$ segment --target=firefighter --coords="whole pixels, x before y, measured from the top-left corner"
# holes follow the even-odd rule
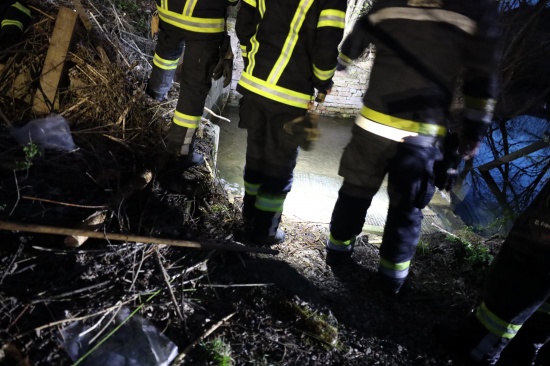
[[[195,132],[201,120],[205,101],[212,84],[211,78],[218,79],[224,75],[224,88],[231,80],[233,54],[231,50],[230,40],[226,28],[226,19],[227,7],[236,5],[239,0],[156,0],[159,17],[159,32],[153,62],[153,68],[146,87],[146,94],[161,102],[170,88],[179,62],[179,58],[183,57],[182,70],[179,96],[167,139],[166,151],[170,156],[174,156],[176,164],[183,168],[192,165],[202,164],[204,160],[202,155],[194,152]],[[181,55],[185,47],[185,54]]]
[[[293,183],[293,171],[297,161],[299,142],[285,131],[285,124],[297,118],[305,122],[316,90],[322,94],[330,90],[333,84],[332,79],[337,65],[338,45],[342,40],[345,21],[346,1],[338,0],[244,0],[237,16],[236,29],[244,61],[244,68],[236,90],[243,95],[240,101],[239,127],[247,130],[247,145],[244,175],[245,192],[242,211],[248,240],[257,244],[268,245],[284,242],[285,234],[279,227],[284,201]]]
[[[484,285],[483,301],[458,330],[452,331],[443,325],[437,328],[437,334],[447,340],[449,345],[464,354],[477,365],[495,365],[501,356],[506,365],[515,365],[520,366],[535,365],[539,349],[550,341],[550,181],[548,181],[529,207],[519,216],[490,267]]]
[[[9,0],[0,2],[0,16],[1,20],[0,37],[0,50],[4,50],[13,46],[22,40],[24,32],[30,24],[31,20],[31,12],[30,10],[23,1],[15,1]]]
[[[383,289],[393,294],[398,293],[408,274],[410,265],[420,234],[422,215],[421,211],[432,198],[434,191],[433,162],[442,158],[438,146],[447,132],[447,117],[456,81],[462,66],[465,70],[462,75],[465,105],[460,136],[460,151],[463,158],[468,159],[474,156],[491,120],[497,91],[497,55],[496,2],[488,0],[381,0],[374,3],[368,13],[358,19],[351,33],[344,40],[338,60],[338,69],[343,71],[366,51],[371,43],[375,45],[376,53],[368,86],[363,99],[363,106],[352,129],[352,139],[345,148],[340,162],[339,173],[344,179],[332,214],[329,236],[326,243],[326,263],[331,266],[341,265],[350,260],[356,238],[361,232],[369,206],[387,173],[388,183],[389,207],[381,246],[378,272]]]

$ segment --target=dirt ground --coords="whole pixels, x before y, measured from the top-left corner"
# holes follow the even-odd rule
[[[458,238],[440,232],[422,238],[405,291],[397,296],[389,296],[380,291],[376,277],[379,237],[365,235],[359,240],[352,265],[333,270],[324,263],[325,226],[282,218],[287,240],[269,251],[233,242],[233,232],[241,223],[239,200],[231,203],[209,165],[187,169],[159,168],[159,154],[177,94],[176,82],[167,102],[159,105],[142,94],[154,43],[146,33],[134,30],[148,21],[153,2],[132,3],[136,8],[121,8],[122,1],[95,0],[88,9],[111,41],[103,44],[111,62],[107,65],[101,61],[84,29],[77,24],[65,85],[60,90],[58,112],[68,121],[77,151],[69,152],[19,144],[10,132],[37,117],[32,111],[32,102],[59,1],[31,2],[36,16],[24,44],[14,51],[1,53],[0,77],[4,86],[0,92],[0,106],[5,120],[0,129],[0,344],[0,365],[116,365],[96,358],[118,349],[132,355],[154,347],[138,336],[147,328],[149,342],[160,334],[177,346],[178,364],[200,365],[464,365],[456,356],[444,349],[431,332],[436,323],[455,327],[477,303],[489,256],[497,252],[502,238],[486,240],[465,232]],[[141,235],[141,240],[89,239],[79,246],[67,246],[68,232],[51,232],[51,227],[93,230],[102,234]],[[209,159],[213,150],[206,139],[200,139],[198,148]],[[148,243],[159,238],[177,241],[185,247]],[[149,352],[138,365],[154,365]],[[17,83],[18,75],[28,73],[29,82]],[[127,14],[139,10],[142,18],[129,18]],[[29,231],[29,225],[40,225],[39,233]]]

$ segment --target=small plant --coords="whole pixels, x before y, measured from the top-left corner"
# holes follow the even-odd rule
[[[33,165],[32,160],[36,157],[40,155],[40,151],[37,145],[33,143],[29,143],[23,147],[23,151],[25,155],[24,158],[26,160],[22,161],[16,162],[16,170],[27,170]]]
[[[474,233],[472,227],[467,227],[458,231],[457,235],[449,238],[451,240],[461,244],[465,251],[465,261],[473,267],[485,267],[489,266],[493,259],[493,255],[489,254],[489,248],[483,245],[480,237]]]
[[[205,343],[201,344],[204,349],[207,353],[210,360],[215,362],[219,366],[230,366],[234,364],[234,362],[231,356],[231,348],[230,344],[226,343],[222,337],[218,337],[214,339]]]
[[[417,245],[417,247],[416,252],[420,255],[424,255],[428,253],[430,249],[430,247],[429,249],[430,243],[421,239],[420,239]]]

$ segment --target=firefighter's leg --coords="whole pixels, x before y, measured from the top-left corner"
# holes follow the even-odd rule
[[[253,229],[253,222],[256,215],[256,211],[255,204],[259,189],[263,181],[264,174],[263,171],[264,162],[263,153],[263,142],[265,138],[265,125],[264,121],[266,117],[259,105],[249,100],[249,96],[245,95],[239,100],[239,127],[247,129],[247,143],[246,162],[243,177],[245,188],[245,194],[243,198],[243,203],[242,214],[244,222],[246,234],[250,234]]]
[[[332,215],[330,225],[330,233],[326,243],[326,248],[327,254],[326,259],[326,263],[331,266],[338,266],[343,264],[351,257],[357,235],[361,233],[364,224],[367,211],[370,206],[373,197],[378,189],[368,189],[344,182],[339,191],[338,198],[335,204]]]
[[[345,149],[340,162],[339,174],[344,177],[344,183],[339,191],[339,195],[332,214],[330,226],[330,233],[326,243],[327,258],[326,263],[331,266],[338,266],[344,264],[350,257],[353,251],[356,236],[361,233],[367,211],[386,174],[387,164],[387,157],[394,154],[394,147],[396,143],[362,130],[354,125],[352,139]]]
[[[159,32],[153,60],[152,71],[148,80],[146,92],[153,98],[160,101],[164,99],[167,93],[171,87],[178,63],[184,48],[184,35],[182,30],[167,23],[161,20],[159,26]]]
[[[305,110],[283,106],[279,103],[245,96],[242,107],[240,126],[247,129],[247,149],[245,174],[249,177],[253,175],[248,173],[254,171],[258,180],[249,183],[259,184],[254,204],[254,220],[252,233],[253,241],[259,244],[274,244],[284,241],[284,232],[279,227],[285,199],[292,186],[294,169],[298,154],[298,146],[293,142],[286,139],[283,127],[284,123],[306,113]]]
[[[550,341],[550,303],[548,299],[547,302],[543,303],[531,317],[522,325],[521,329],[504,350],[502,354],[502,359],[517,365],[534,365],[539,351],[542,347]]]
[[[535,329],[529,326],[523,329],[522,325],[537,311],[547,309],[545,304],[550,295],[550,270],[548,266],[548,260],[550,256],[534,252],[530,254],[523,249],[517,250],[513,241],[507,239],[492,264],[486,278],[484,293],[484,302],[476,309],[475,318],[478,327],[482,327],[484,331],[472,339],[469,354],[472,359],[492,365],[498,361],[503,350],[518,333],[526,332],[519,340],[519,344],[529,339],[541,343],[548,340],[548,328],[539,333],[528,334]],[[540,344],[532,344],[527,353],[529,358],[540,348]],[[529,365],[530,360],[522,360],[522,364]],[[543,316],[544,322],[548,324],[547,318]],[[529,243],[516,243],[523,246]],[[539,318],[538,313],[534,319]]]
[[[421,209],[425,207],[432,198],[434,191],[432,171],[436,150],[432,147],[424,147],[401,143],[397,146],[397,152],[390,162],[388,177],[389,208],[380,251],[379,275],[385,289],[391,293],[398,293],[409,272],[410,261],[414,255],[420,235],[422,216]]]
[[[211,78],[213,69],[217,62],[219,55],[220,38],[216,36],[213,40],[193,40],[186,36],[186,43],[185,52],[183,56],[182,71],[180,86],[180,92],[173,119],[167,139],[167,151],[172,154],[185,156],[188,160],[193,162],[201,158],[199,154],[193,154],[194,140],[194,134],[202,118],[205,101],[212,84]]]

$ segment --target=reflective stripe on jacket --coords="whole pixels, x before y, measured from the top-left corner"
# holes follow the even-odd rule
[[[314,93],[314,88],[323,91],[332,87],[332,78],[336,69],[338,52],[337,48],[343,35],[347,1],[340,0],[244,0],[237,16],[236,31],[240,43],[245,65],[237,90],[243,94],[251,92],[286,105],[307,109]]]
[[[473,130],[486,130],[478,126],[486,126],[491,122],[497,91],[497,47],[498,31],[495,24],[497,15],[495,2],[491,0],[457,0],[437,1],[388,0],[375,2],[370,11],[359,19],[343,44],[338,62],[346,67],[363,54],[372,42],[376,47],[375,58],[367,90],[363,100],[365,108],[385,118],[380,119],[365,117],[380,124],[406,131],[434,136],[439,135],[439,128],[426,128],[426,123],[447,128],[447,117],[456,80],[463,68],[464,115],[464,126]]]
[[[237,4],[238,0],[156,0],[158,13],[161,20],[179,28],[198,33],[220,33],[225,31],[225,17],[228,6]]]
[[[11,28],[15,29],[17,31],[24,32],[30,23],[31,19],[31,12],[24,2],[20,1],[7,1],[0,4],[1,29],[3,33],[4,32]]]

